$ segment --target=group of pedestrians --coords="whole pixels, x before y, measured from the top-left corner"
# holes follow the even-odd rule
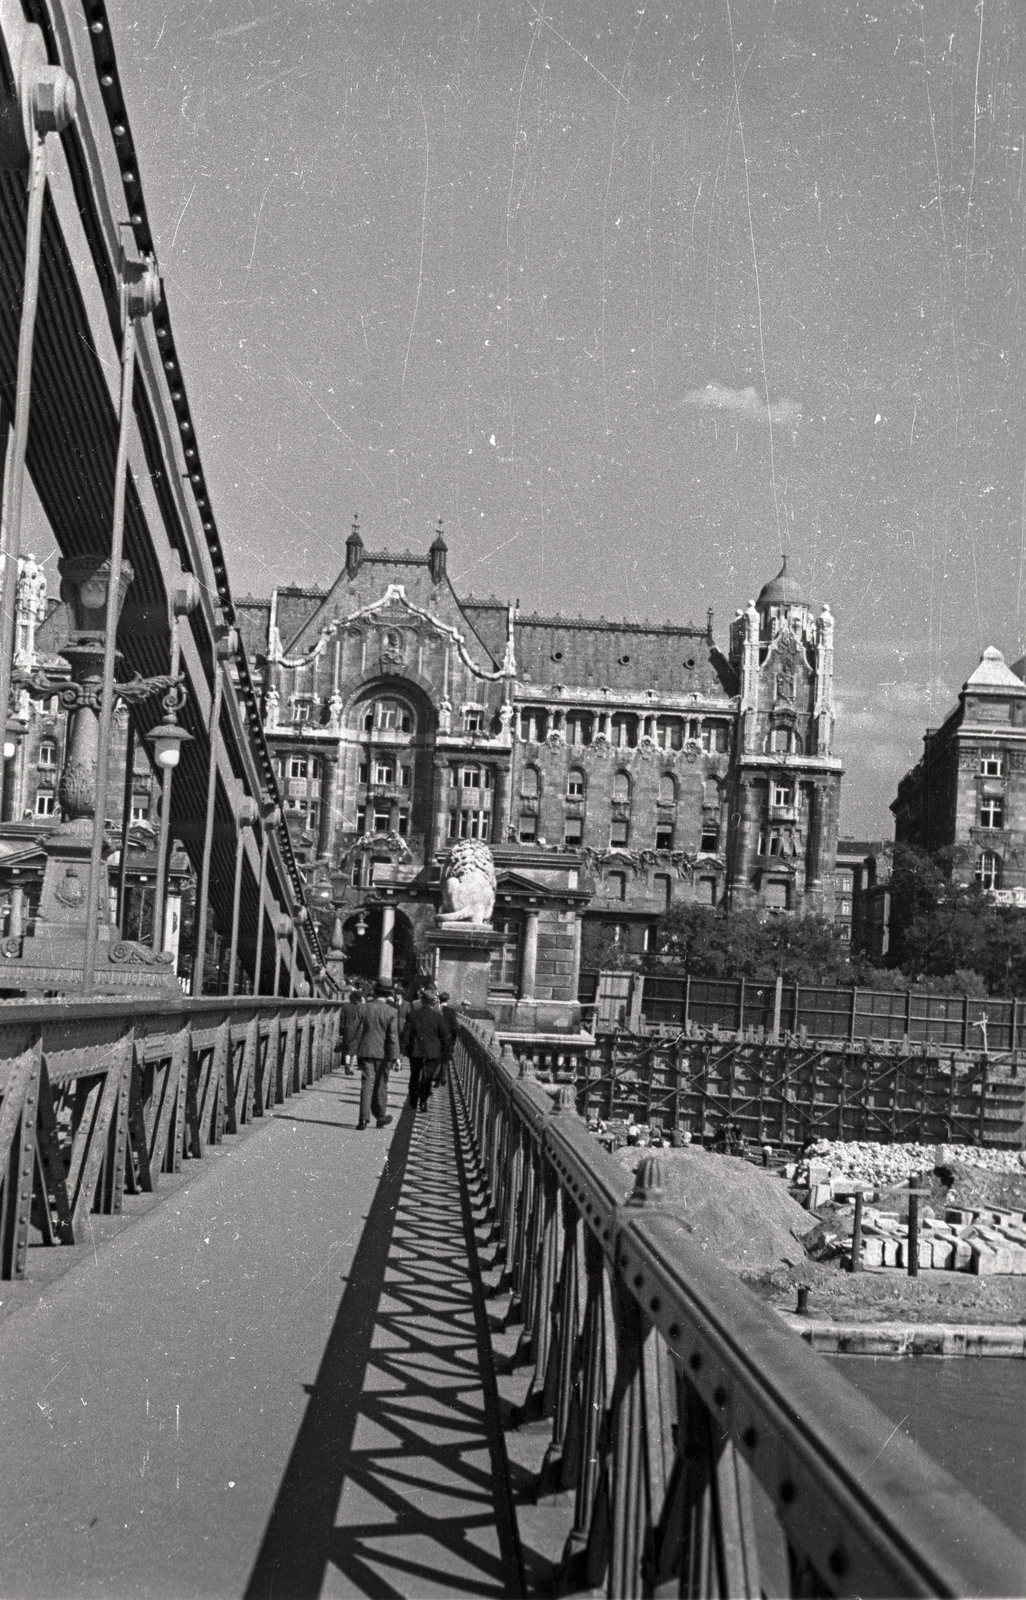
[[[417,1002],[411,1005],[398,986],[378,981],[372,998],[365,998],[355,988],[341,1008],[341,1052],[346,1075],[352,1075],[357,1065],[361,1078],[358,1130],[369,1127],[372,1117],[378,1128],[385,1128],[393,1120],[388,1111],[389,1075],[402,1056],[410,1058],[410,1103],[417,1112],[426,1112],[432,1089],[445,1084],[458,1029],[457,1013],[448,1003],[449,993],[438,993],[433,983],[422,984]]]

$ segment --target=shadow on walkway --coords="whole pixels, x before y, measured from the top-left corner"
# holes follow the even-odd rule
[[[456,1595],[495,1596],[522,1594],[521,1566],[509,1493],[467,1192],[462,1177],[449,1092],[434,1095],[428,1115],[416,1117],[407,1105],[399,1122],[304,1417],[246,1590],[247,1600],[330,1595],[402,1596]]]

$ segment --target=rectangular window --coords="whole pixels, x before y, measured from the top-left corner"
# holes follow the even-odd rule
[[[480,732],[483,727],[483,713],[479,708],[465,711],[465,731],[470,732]]]
[[[626,874],[613,872],[608,875],[606,881],[606,889],[608,897],[620,901],[626,901]]]
[[[843,942],[850,942],[851,938],[851,928],[847,925],[842,925],[838,931],[838,935],[842,943]]]
[[[669,909],[671,902],[672,894],[671,879],[669,874],[655,874],[654,879],[654,889],[655,897],[665,909]]]
[[[775,781],[772,786],[772,804],[776,807],[789,807],[793,805],[794,795],[793,787],[787,782]]]
[[[362,863],[358,860],[352,864],[351,875],[351,884],[356,887],[360,887]]]
[[[460,837],[466,839],[477,839],[486,841],[489,836],[490,815],[487,811],[479,810],[464,810],[459,813],[460,823]]]
[[[400,768],[400,786],[406,788],[410,788],[412,780],[412,767],[405,765]]]
[[[672,850],[673,846],[674,830],[671,824],[660,823],[656,828],[655,845],[656,850]]]
[[[613,819],[611,823],[610,836],[610,846],[627,846],[629,833],[629,822],[625,819]]]
[[[394,767],[390,762],[377,761],[375,765],[375,783],[379,785],[390,786],[394,783],[395,771]]]
[[[537,818],[534,814],[523,813],[519,821],[519,839],[522,844],[533,844],[537,837]]]
[[[727,751],[727,738],[728,730],[726,725],[721,723],[708,723],[703,726],[701,737],[701,745],[704,750],[713,753],[722,753]]]
[[[308,722],[310,714],[310,703],[304,700],[295,702],[293,708],[293,724],[302,724]]]
[[[366,830],[367,807],[362,805],[357,808],[356,819],[357,832],[362,835]]]
[[[1003,815],[1004,803],[1002,798],[992,797],[986,797],[981,801],[980,810],[980,828],[999,829],[1003,828]]]
[[[583,836],[583,820],[579,817],[569,817],[565,820],[564,833],[564,844],[569,847],[576,847],[581,844]]]
[[[842,917],[850,918],[852,915],[852,901],[849,899],[842,899],[840,903],[840,913]]]
[[[1003,775],[1003,754],[999,752],[985,752],[981,754],[979,771],[982,776],[999,777]]]
[[[296,754],[289,756],[288,767],[288,776],[292,779],[307,778],[309,771],[309,761],[307,755]]]
[[[391,825],[391,811],[389,807],[380,808],[375,807],[373,815],[373,832],[378,833],[386,833],[390,831]]]
[[[697,879],[695,897],[696,903],[711,906],[716,905],[716,879],[711,877],[706,877]]]
[[[584,796],[584,779],[583,774],[576,772],[571,772],[568,778],[567,787],[567,798],[572,799],[582,799]]]
[[[783,854],[783,839],[779,829],[766,829],[760,834],[759,847],[759,854],[765,856],[777,856]]]
[[[370,767],[369,762],[360,762],[358,769],[358,781],[360,785],[366,786],[370,780]]]
[[[853,890],[853,872],[846,870],[842,870],[838,872],[838,887],[841,892],[850,894]]]
[[[147,821],[148,809],[146,805],[139,805],[133,804],[131,811],[131,820],[134,822],[143,822]]]
[[[707,853],[714,853],[718,850],[719,838],[719,828],[707,822],[703,824],[700,845],[700,851]]]
[[[409,809],[404,807],[399,810],[397,829],[399,836],[404,838],[408,836],[409,830]]]
[[[56,767],[56,747],[52,742],[46,741],[40,745],[38,753],[38,767],[51,769]]]
[[[50,816],[55,814],[56,801],[54,792],[49,790],[41,790],[36,793],[35,804],[35,816]]]

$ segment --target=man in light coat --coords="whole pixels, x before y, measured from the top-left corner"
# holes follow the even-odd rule
[[[392,1120],[388,1112],[388,1083],[390,1071],[400,1055],[398,1026],[396,1010],[389,1000],[391,986],[379,982],[376,986],[374,999],[364,1004],[355,1048],[361,1070],[361,1093],[358,1129],[366,1129],[373,1114],[378,1128],[386,1127]]]

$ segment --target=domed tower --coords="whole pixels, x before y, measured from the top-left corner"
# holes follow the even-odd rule
[[[728,853],[731,903],[773,911],[814,911],[832,915],[841,765],[832,755],[833,711],[833,616],[825,605],[817,618],[803,585],[789,572],[786,556],[781,568],[732,624],[730,654],[740,685],[740,713]]]

